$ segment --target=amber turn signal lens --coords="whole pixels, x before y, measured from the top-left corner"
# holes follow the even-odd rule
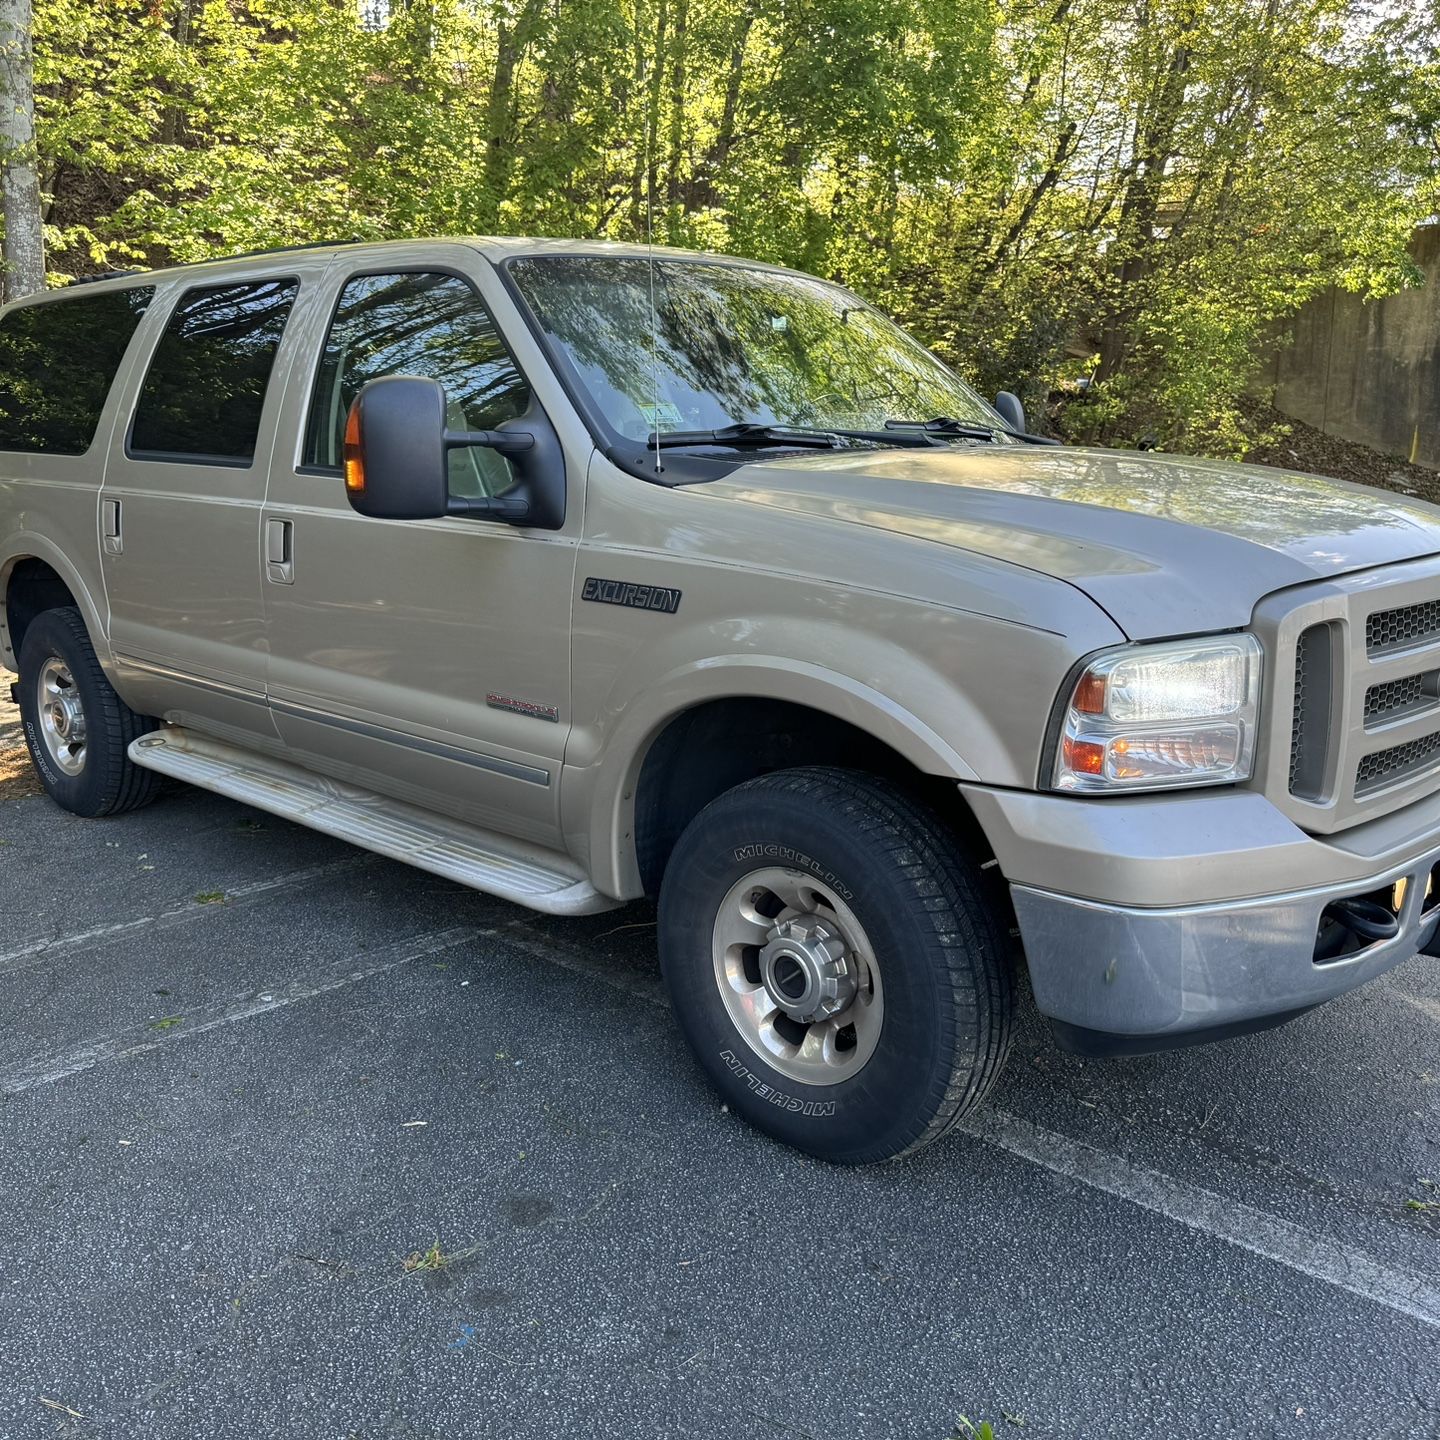
[[[360,429],[360,411],[358,402],[350,409],[346,423],[343,440],[343,464],[345,484],[348,492],[357,494],[365,491],[365,478]]]
[[[1091,741],[1078,739],[1067,735],[1063,739],[1062,745],[1064,765],[1075,773],[1098,775],[1103,772],[1105,753],[1105,745]]]
[[[1085,714],[1100,715],[1105,713],[1107,680],[1105,675],[1087,671],[1081,678],[1076,687],[1072,701],[1072,709]]]

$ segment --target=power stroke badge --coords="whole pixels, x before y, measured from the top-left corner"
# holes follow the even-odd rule
[[[674,615],[678,610],[682,595],[680,589],[591,577],[586,577],[583,586],[581,600]]]

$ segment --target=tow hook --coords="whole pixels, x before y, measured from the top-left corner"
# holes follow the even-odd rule
[[[1328,919],[1340,925],[1365,945],[1377,943],[1394,939],[1400,933],[1400,921],[1398,916],[1378,902],[1360,897],[1353,897],[1331,902],[1325,908],[1322,919]]]

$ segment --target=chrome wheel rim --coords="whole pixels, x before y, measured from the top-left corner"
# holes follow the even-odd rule
[[[85,766],[87,725],[82,702],[69,667],[58,657],[51,656],[42,666],[37,681],[36,695],[39,730],[50,759],[65,774],[75,776],[81,773]]]
[[[751,1050],[787,1078],[808,1085],[832,1085],[856,1075],[874,1054],[883,1023],[884,1003],[879,966],[862,925],[834,889],[804,872],[776,867],[752,871],[730,888],[721,904],[713,930],[714,979],[729,1016]]]

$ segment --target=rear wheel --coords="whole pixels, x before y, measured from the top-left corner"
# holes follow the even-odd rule
[[[849,771],[816,769],[779,772],[739,786],[709,805],[686,830],[667,866],[658,915],[661,961],[678,1020],[701,1065],[731,1107],[774,1136],[822,1158],[857,1164],[905,1154],[937,1139],[982,1101],[1003,1068],[1009,1045],[1012,981],[1004,916],[960,848],[934,815],[881,781]]]
[[[22,723],[31,760],[48,795],[65,809],[88,818],[115,814],[149,803],[158,788],[159,776],[132,764],[126,751],[132,740],[154,728],[154,722],[133,712],[121,701],[103,672],[78,609],[68,607],[42,612],[27,628],[20,654],[19,700]]]

